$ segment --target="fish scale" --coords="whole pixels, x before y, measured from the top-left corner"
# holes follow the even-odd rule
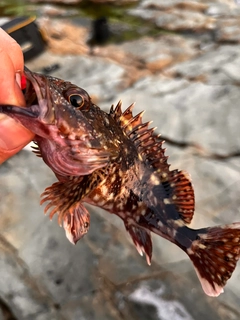
[[[25,93],[26,108],[8,105],[0,105],[0,111],[19,121],[27,128],[35,133],[34,140],[36,144],[34,151],[52,170],[59,181],[47,188],[42,195],[41,203],[49,202],[44,211],[49,213],[51,219],[57,213],[59,225],[63,225],[68,239],[75,244],[88,232],[90,225],[90,214],[83,204],[87,203],[92,204],[120,217],[140,254],[145,253],[147,262],[151,265],[152,251],[152,232],[174,243],[188,255],[192,262],[203,289],[209,296],[218,296],[233,272],[240,257],[240,223],[236,223],[208,228],[192,229],[187,226],[192,220],[195,207],[194,190],[189,176],[185,171],[171,170],[161,137],[155,133],[155,128],[150,128],[150,122],[142,122],[143,112],[133,116],[133,103],[123,112],[121,102],[110,108],[110,112],[106,113],[93,103],[85,90],[66,81],[32,72],[25,68],[26,86]]]

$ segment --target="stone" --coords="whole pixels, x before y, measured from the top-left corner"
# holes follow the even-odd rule
[[[240,98],[238,87],[227,85],[211,85],[198,82],[188,82],[187,86],[185,81],[164,79],[160,76],[156,76],[154,80],[142,81],[131,88],[123,92],[117,96],[115,101],[122,99],[125,107],[136,101],[135,113],[146,110],[146,120],[154,120],[154,126],[157,126],[162,134],[176,141],[193,144],[206,151],[203,152],[213,154],[227,155],[239,151],[240,137],[238,122],[240,115],[239,113],[238,102]],[[168,82],[179,90],[173,90],[170,86],[166,93],[161,91],[161,86],[166,80],[166,84],[162,86],[167,88]],[[224,134],[222,134],[222,129],[224,125]]]
[[[201,13],[198,12],[186,11],[176,9],[174,10],[173,10],[169,13],[164,13],[159,15],[155,20],[156,26],[165,29],[173,31],[194,30],[194,32],[209,30],[213,30],[215,27],[215,22],[213,18],[209,17],[207,17]]]
[[[165,30],[176,31],[190,31],[197,32],[210,31],[215,29],[215,19],[212,17],[204,15],[203,13],[178,9],[172,9],[169,11],[156,11],[158,10],[135,8],[137,9],[132,9],[128,10],[129,14],[155,23],[156,26],[160,28]]]
[[[142,63],[141,68],[145,67],[154,73],[164,69],[169,66],[176,64],[181,61],[187,60],[193,57],[197,54],[197,45],[199,44],[197,40],[196,41],[192,39],[186,40],[182,37],[177,35],[162,35],[154,40],[148,37],[142,38],[138,40],[126,42],[120,46],[121,50],[124,51],[126,56],[131,55],[136,62]]]
[[[68,17],[73,16],[78,14],[78,10],[76,9],[69,9],[63,8],[65,9],[59,8],[57,5],[47,4],[42,6],[39,9],[39,13],[46,18],[47,17]],[[49,30],[49,28],[45,28],[47,29],[48,32]]]
[[[5,319],[3,312],[2,313],[2,308],[0,308],[0,320],[5,320],[4,317]]]
[[[232,17],[220,19],[219,20],[217,24],[216,33],[216,40],[219,42],[235,43],[239,43],[240,41],[240,34],[239,36],[240,30],[240,17],[239,19],[240,13],[239,11],[239,15],[237,18]]]
[[[87,43],[88,31],[85,27],[73,25],[72,23],[65,21],[63,24],[60,20],[43,18],[38,20],[38,24],[43,31],[43,34],[47,43],[49,50],[53,52],[59,54],[72,54],[76,55],[81,54],[85,54],[89,52],[89,49]]]
[[[109,62],[100,57],[86,56],[58,55],[47,52],[38,58],[38,68],[36,68],[36,62],[28,63],[27,66],[31,69],[37,71],[41,71],[42,68],[52,64],[55,62],[59,64],[59,70],[54,71],[53,75],[60,78],[63,78],[81,86],[83,88],[88,92],[96,103],[100,101],[111,101],[125,81],[125,69],[119,64],[113,62]]]
[[[99,4],[97,3],[102,4],[110,4],[119,5],[123,5],[131,3],[136,3],[140,1],[138,0],[90,0],[88,1],[94,3]]]
[[[52,0],[51,3],[61,4],[70,5],[76,5],[82,2],[82,0]],[[49,1],[47,0],[30,0],[31,3],[45,3],[43,2],[49,3]]]
[[[164,74],[167,76],[184,78],[193,81],[200,81],[210,85],[218,85],[235,84],[237,79],[232,70],[232,66],[236,66],[239,62],[239,54],[238,56],[239,45],[226,45],[218,47],[214,46],[189,60],[186,62],[181,62],[177,65],[171,67],[164,71]]]
[[[197,11],[203,12],[208,8],[208,4],[197,1],[193,1],[173,0],[165,1],[163,0],[143,0],[141,3],[141,7],[162,10],[168,10],[174,8],[180,8],[178,9]]]

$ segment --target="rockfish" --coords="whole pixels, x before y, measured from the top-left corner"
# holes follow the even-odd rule
[[[133,105],[122,111],[120,102],[107,113],[94,104],[85,90],[61,79],[38,74],[25,69],[26,84],[25,95],[27,108],[10,105],[0,105],[0,112],[7,114],[35,133],[35,151],[55,173],[58,181],[44,191],[41,202],[49,201],[44,212],[50,211],[50,219],[57,213],[59,223],[64,226],[68,239],[74,244],[89,230],[90,216],[88,211],[84,206],[85,202],[104,209],[120,217],[140,254],[145,253],[148,264],[151,264],[152,250],[151,232],[161,236],[180,247],[191,259],[203,289],[207,295],[216,296],[223,292],[223,288],[235,268],[240,255],[240,222],[231,224],[194,230],[186,226],[191,222],[194,212],[194,190],[188,174],[182,171],[170,169],[161,138],[149,127],[149,123],[142,123],[142,113],[132,116]]]

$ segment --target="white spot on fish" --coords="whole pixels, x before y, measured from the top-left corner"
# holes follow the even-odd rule
[[[92,199],[94,200],[92,201],[98,202],[100,198],[100,195],[99,194],[95,194]]]
[[[108,189],[106,185],[104,185],[101,187],[101,191],[104,196],[107,195],[108,191]]]
[[[150,182],[154,185],[159,185],[160,183],[160,179],[154,174],[153,173],[150,177]]]
[[[164,204],[169,205],[167,204],[171,204],[171,202],[169,198],[165,198],[163,199],[164,203]]]

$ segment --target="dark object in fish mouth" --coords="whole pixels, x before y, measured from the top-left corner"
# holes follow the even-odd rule
[[[88,203],[104,209],[120,217],[140,254],[145,253],[148,264],[151,264],[152,250],[151,232],[161,236],[180,247],[191,259],[204,291],[211,296],[218,296],[233,272],[240,256],[240,222],[227,225],[193,230],[187,226],[192,220],[195,207],[194,190],[189,176],[186,172],[170,169],[162,140],[147,123],[142,122],[143,112],[133,116],[133,105],[122,111],[120,102],[107,113],[94,104],[85,90],[61,79],[37,74],[25,69],[25,75],[27,79],[25,96],[27,108],[22,108],[15,106],[0,106],[0,111],[19,121],[27,128],[35,133],[36,146],[34,152],[43,159],[56,175],[58,181],[46,189],[42,195],[41,204],[48,201],[45,212],[49,211],[50,219],[58,213],[58,223],[64,227],[68,239],[74,244],[89,231],[90,215],[83,203]]]

